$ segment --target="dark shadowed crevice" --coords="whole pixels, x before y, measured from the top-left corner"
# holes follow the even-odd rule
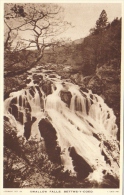
[[[42,119],[39,123],[39,128],[41,136],[44,138],[46,147],[46,151],[48,155],[50,160],[55,163],[61,164],[60,154],[60,150],[61,150],[59,146],[57,144],[57,140],[56,131],[52,125],[48,120],[49,119]]]

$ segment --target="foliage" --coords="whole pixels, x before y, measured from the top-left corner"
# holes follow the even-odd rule
[[[95,28],[91,29],[90,28],[90,32],[93,36],[93,34],[98,34],[105,31],[108,23],[107,21],[108,19],[107,18],[107,14],[105,10],[102,10],[101,14],[100,14],[99,18],[96,22],[96,24]]]
[[[58,74],[61,68],[62,74],[65,74],[63,68],[69,65],[72,69],[68,72],[67,77],[68,78],[77,72],[80,72],[87,80],[85,87],[95,91],[94,92],[104,97],[105,101],[114,111],[117,117],[117,123],[119,128],[120,118],[120,75],[121,53],[121,19],[115,18],[111,23],[107,23],[107,17],[106,12],[103,12],[97,22],[96,29],[100,29],[95,34],[94,32],[84,39],[84,41],[79,44],[72,44],[58,47],[53,41],[51,46],[54,46],[54,52],[52,48],[46,51],[44,56],[42,59],[44,63],[51,62],[58,64],[62,64],[62,67],[57,68]],[[42,142],[36,142],[36,140],[31,140],[24,144],[24,140],[20,137],[17,138],[17,134],[10,124],[6,122],[4,126],[4,173],[4,187],[48,187],[59,188],[64,187],[68,188],[79,187],[110,187],[107,183],[108,178],[99,186],[95,183],[88,183],[88,181],[77,181],[75,177],[70,177],[68,172],[64,173],[62,171],[62,167],[49,161],[48,156],[45,151],[41,149]],[[19,69],[24,69],[26,65],[30,67],[32,59],[36,60],[39,55],[38,49],[29,52],[26,48],[28,45],[19,44],[22,46],[16,45],[16,49],[12,51],[12,44],[17,37],[15,31],[26,30],[19,26],[24,20],[29,21],[28,13],[25,6],[11,4],[12,11],[8,6],[5,18],[6,24],[10,23],[12,25],[13,19],[21,22],[18,27],[5,27],[9,30],[5,33],[9,40],[5,39],[6,44],[5,49],[5,70],[9,71],[10,70],[15,71]],[[18,85],[20,88],[20,83],[22,83],[22,79],[17,76],[5,81],[5,90],[9,92]],[[33,24],[30,20],[34,32],[36,35],[33,40],[37,45],[37,40],[42,41],[38,38],[37,27],[35,30],[36,20]],[[43,46],[46,48],[47,44],[43,42]],[[26,75],[22,75],[25,77],[23,79],[25,83]],[[120,130],[117,137],[120,138]],[[20,167],[14,166],[20,163]],[[34,15],[36,12],[36,8],[34,8]],[[39,17],[43,14],[39,12]],[[28,43],[33,43],[30,39]],[[10,90],[6,89],[9,85]],[[33,14],[32,10],[29,14]],[[39,45],[41,48],[41,44],[39,41]],[[49,35],[48,30],[46,35]],[[52,52],[54,55],[50,56]],[[78,82],[79,85],[83,83]],[[114,182],[114,180],[113,187],[115,187]],[[44,182],[42,179],[44,177]],[[111,178],[109,178],[110,183]]]
[[[76,84],[81,85],[85,84],[85,88],[89,88],[95,93],[102,96],[108,106],[112,108],[117,118],[117,124],[120,129],[120,90],[121,70],[121,27],[122,19],[116,18],[110,23],[105,22],[108,19],[102,20],[106,23],[102,26],[106,26],[98,33],[92,33],[88,36],[84,38],[83,42],[78,42],[78,44],[70,44],[69,50],[61,49],[59,56],[55,55],[52,59],[56,65],[57,63],[60,68],[59,69],[58,74],[62,75],[62,77],[67,78],[76,78],[76,82]],[[66,67],[70,67],[70,71],[68,68],[68,71],[63,73],[61,70],[61,64]],[[46,56],[44,63],[49,62],[53,62]],[[79,75],[83,75],[84,79],[79,79]],[[120,130],[118,132],[118,139],[120,139]],[[74,75],[78,75],[77,77]]]
[[[100,66],[101,66],[106,63],[109,65],[111,61],[111,60],[118,59],[118,63],[117,63],[115,68],[119,68],[120,64],[121,54],[121,19],[116,19],[116,22],[114,21],[106,27],[106,31],[102,32],[98,34],[89,35],[89,36],[85,38],[83,43],[80,47],[81,52],[82,50],[83,66],[85,68],[83,68],[85,72],[90,70],[91,71],[86,73],[88,74],[95,73],[97,65]],[[83,59],[87,59],[87,61],[85,60]]]
[[[5,116],[4,127],[4,187],[9,188],[27,187],[27,184],[29,188],[30,187],[34,186],[43,187],[52,185],[52,182],[54,178],[54,177],[48,175],[59,165],[54,164],[48,159],[48,155],[47,155],[43,146],[45,144],[41,141],[39,141],[34,138],[26,142],[24,137],[20,136],[18,138],[17,134],[17,130],[13,127],[11,125],[8,119]],[[38,184],[38,179],[40,176],[40,180]],[[43,177],[44,177],[44,181],[41,181]]]
[[[99,33],[92,33],[88,36],[84,38],[83,42],[81,42],[77,44],[72,43],[67,47],[55,48],[56,52],[52,56],[48,54],[45,54],[45,58],[43,58],[44,62],[60,64],[64,64],[66,66],[71,66],[71,69],[78,69],[80,66],[80,70],[84,76],[95,74],[96,70],[96,68],[101,66],[106,63],[109,65],[114,60],[118,61],[115,68],[119,68],[120,70],[121,50],[121,19],[116,18],[110,23],[105,22],[105,24],[103,24],[103,27],[99,27],[103,30],[99,30]],[[105,19],[102,21],[106,21]]]
[[[6,65],[10,67],[17,63],[26,61],[25,62],[25,67],[30,65],[30,67],[33,67],[43,56],[45,50],[49,48],[53,49],[55,45],[59,45],[62,40],[60,41],[56,40],[55,37],[65,31],[70,25],[68,22],[64,21],[63,16],[63,11],[62,7],[61,7],[56,4],[34,4],[30,3],[24,4],[17,4],[10,3],[6,4],[5,3],[4,23],[5,27],[4,42]],[[32,54],[32,52],[28,52],[27,50],[32,50],[30,49],[35,50],[35,56],[34,60],[31,56],[32,62],[29,59]],[[14,60],[13,61],[12,55],[16,56]],[[16,54],[20,54],[18,58]],[[20,71],[17,71],[14,73],[18,72]],[[11,59],[11,61],[8,60]],[[23,69],[26,70],[28,69]]]

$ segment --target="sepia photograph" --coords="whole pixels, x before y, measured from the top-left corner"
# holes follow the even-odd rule
[[[121,185],[122,168],[120,150],[122,153],[123,143],[122,144],[123,130],[121,122],[121,67],[122,59],[121,55],[122,35],[122,3],[100,3],[84,2],[80,3],[76,2],[68,3],[70,2],[45,2],[37,3],[20,2],[4,3],[4,14],[3,18],[4,28],[3,39],[4,45],[3,64],[4,70],[3,76],[4,84],[3,88],[4,98],[3,131],[3,189],[60,189],[114,189],[119,190]]]

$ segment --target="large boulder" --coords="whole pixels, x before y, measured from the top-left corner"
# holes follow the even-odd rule
[[[70,102],[71,102],[72,95],[70,91],[66,91],[62,90],[64,91],[60,91],[60,96],[62,101],[66,103],[68,107],[70,106]]]
[[[54,127],[52,125],[48,120],[49,119],[42,119],[39,123],[39,128],[41,136],[43,137],[45,141],[46,151],[48,155],[50,160],[53,162],[60,164],[61,164],[60,153],[60,148],[57,143],[57,140],[56,131]]]
[[[33,77],[33,82],[37,84],[39,84],[39,83],[43,78],[43,76],[41,75],[34,74]]]
[[[17,104],[17,97],[14,97],[11,101],[10,105],[15,104]]]
[[[31,121],[28,121],[24,123],[24,135],[27,140],[28,140],[31,134],[31,130],[32,124],[36,121],[36,117],[33,117]]]
[[[27,78],[26,81],[27,84],[31,82],[31,79]]]
[[[47,80],[49,81],[42,81],[41,85],[42,87],[42,89],[46,95],[48,95],[52,93],[51,82],[52,81]]]
[[[69,149],[70,153],[70,155],[73,161],[72,161],[74,166],[74,170],[77,172],[77,176],[79,179],[83,179],[87,177],[91,171],[92,172],[93,172],[92,168],[90,166],[85,160],[85,159],[78,154],[77,153],[74,147],[70,147]]]

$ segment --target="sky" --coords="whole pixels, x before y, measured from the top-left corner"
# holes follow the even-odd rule
[[[109,22],[113,21],[116,17],[120,18],[122,16],[121,9],[121,3],[58,3],[58,5],[63,7],[64,11],[64,20],[67,21],[72,24],[72,27],[71,27],[63,33],[58,36],[57,39],[65,37],[63,38],[68,39],[69,37],[72,41],[75,40],[88,36],[89,34],[90,29],[95,27],[96,22],[98,19],[103,9],[106,11],[108,19],[108,23]],[[25,31],[21,32],[21,37],[29,40],[31,37],[31,32],[28,31],[24,32]]]
[[[95,27],[95,24],[99,17],[103,9],[105,10],[107,14],[108,20],[110,23],[114,18],[118,17],[118,18],[122,17],[121,8],[121,4],[119,3],[80,3],[73,3],[69,4],[59,4],[65,9],[64,14],[65,20],[66,20],[72,24],[73,28],[71,28],[60,36],[71,37],[72,40],[83,38],[89,34],[89,30],[94,27]]]

